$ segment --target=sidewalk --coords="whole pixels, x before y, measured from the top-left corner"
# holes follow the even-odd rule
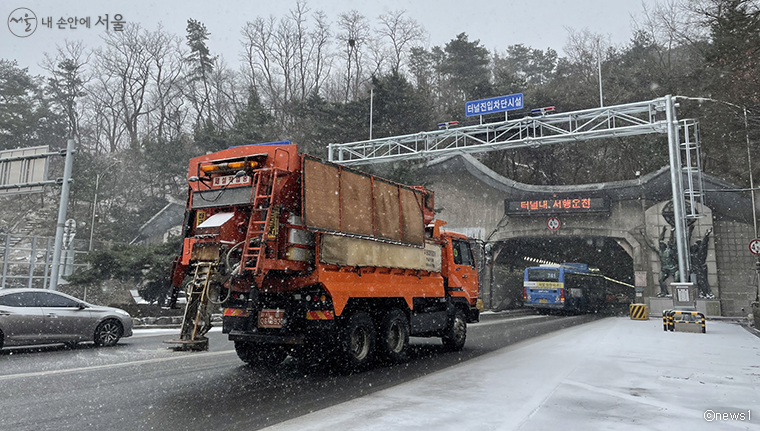
[[[635,321],[623,317],[604,319],[537,337],[416,380],[267,428],[271,430],[509,430],[678,430],[760,429],[760,339],[737,324],[718,321],[707,321],[707,334],[664,332],[661,320]]]

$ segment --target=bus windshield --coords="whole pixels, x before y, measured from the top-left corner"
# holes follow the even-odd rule
[[[555,282],[559,281],[559,268],[529,268],[527,281],[540,281]]]

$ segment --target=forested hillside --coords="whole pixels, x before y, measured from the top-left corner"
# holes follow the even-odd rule
[[[215,29],[206,27],[201,16],[188,19],[186,34],[170,34],[162,29],[128,24],[122,32],[107,32],[102,46],[92,48],[71,40],[44,56],[45,76],[33,76],[11,58],[0,59],[0,150],[47,144],[62,150],[69,135],[79,140],[68,216],[84,223],[79,232],[88,237],[93,204],[97,204],[97,242],[130,242],[139,227],[171,199],[185,200],[187,160],[192,156],[240,144],[290,140],[312,154],[325,158],[327,145],[369,138],[370,89],[373,94],[373,137],[382,137],[436,129],[437,122],[457,120],[467,125],[463,102],[523,91],[526,109],[552,105],[560,112],[599,106],[599,74],[601,70],[605,106],[647,100],[670,94],[711,98],[722,102],[681,102],[679,117],[700,119],[704,170],[746,188],[748,183],[746,130],[749,134],[753,159],[760,163],[757,141],[760,116],[760,13],[757,0],[682,0],[643,11],[629,43],[614,47],[604,36],[587,31],[571,31],[555,48],[512,45],[499,52],[457,30],[445,46],[424,47],[425,28],[401,10],[377,17],[362,16],[361,11],[347,11],[331,21],[323,12],[311,9],[306,1],[298,2],[287,16],[252,19],[240,31],[241,70],[234,70],[206,46]],[[496,152],[480,156],[483,162],[507,177],[532,184],[570,184],[629,179],[667,165],[667,148],[662,137],[655,136]],[[59,190],[51,189],[43,196],[4,197],[0,206],[0,231],[9,231],[21,217],[38,217],[38,235],[53,235]],[[51,164],[51,177],[62,176],[62,157]],[[747,109],[749,127],[745,129],[743,108]],[[484,121],[503,120],[502,113]]]

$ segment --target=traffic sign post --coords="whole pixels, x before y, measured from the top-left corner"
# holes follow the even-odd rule
[[[760,256],[760,239],[756,238],[756,239],[751,240],[749,244],[749,249],[751,253],[757,256]]]

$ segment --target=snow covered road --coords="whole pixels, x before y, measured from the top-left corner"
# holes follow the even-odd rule
[[[626,318],[608,318],[551,333],[515,344],[448,369],[268,428],[272,430],[406,430],[421,429],[454,430],[482,429],[505,430],[597,429],[602,430],[675,430],[760,429],[760,340],[736,324],[708,321],[706,334],[663,332],[661,320],[635,321]]]

